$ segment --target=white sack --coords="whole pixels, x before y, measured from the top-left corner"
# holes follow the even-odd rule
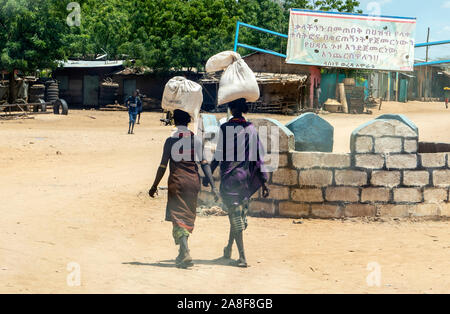
[[[260,90],[254,73],[248,66],[242,58],[229,65],[223,74],[220,80],[218,94],[218,104],[221,105],[241,98],[245,98],[247,102],[256,102],[260,96]]]
[[[216,72],[224,70],[230,65],[234,62],[240,59],[241,59],[241,57],[239,53],[232,51],[225,51],[211,57],[207,62],[205,68],[206,72],[210,73],[211,72]]]
[[[182,110],[190,114],[190,115],[194,120],[198,119],[203,100],[202,87],[198,84],[183,77],[178,76],[173,78],[166,84],[163,95],[162,104],[162,109],[172,112],[177,109]]]

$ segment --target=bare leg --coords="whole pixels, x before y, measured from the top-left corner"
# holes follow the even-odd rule
[[[243,231],[236,231],[235,234],[235,238],[236,242],[239,252],[239,259],[236,266],[244,268],[248,267],[248,266],[245,255],[243,239]]]
[[[224,249],[224,253],[223,257],[230,260],[232,252],[232,248],[234,241],[234,234],[231,226],[230,225],[229,238],[227,246]]]
[[[177,263],[177,267],[184,268],[188,267],[193,266],[192,261],[192,259],[190,255],[190,251],[188,247],[188,237],[184,235],[181,239],[180,244],[180,252],[179,256],[176,261]]]

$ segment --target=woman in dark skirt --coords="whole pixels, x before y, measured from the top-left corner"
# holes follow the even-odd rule
[[[203,153],[202,144],[187,127],[191,120],[189,114],[180,110],[175,110],[173,116],[177,130],[165,142],[162,159],[153,185],[149,192],[150,197],[154,197],[157,192],[157,188],[166,171],[167,166],[170,160],[170,175],[168,181],[168,200],[166,210],[166,221],[173,222],[173,235],[176,245],[180,245],[179,255],[176,259],[176,263],[178,267],[184,268],[193,265],[188,246],[188,237],[193,232],[196,216],[197,202],[198,194],[200,190],[200,180],[197,161],[200,163],[205,176],[209,178],[212,189],[216,196],[216,200],[218,200],[218,194],[215,187],[210,167],[208,163],[202,158]]]
[[[253,194],[256,193],[262,186],[264,199],[269,196],[269,191],[266,185],[267,180],[266,175],[263,171],[263,162],[262,157],[263,151],[256,128],[243,117],[243,113],[248,113],[248,108],[245,99],[239,99],[228,104],[233,117],[226,123],[222,125],[215,159],[212,163],[212,173],[220,163],[221,181],[220,192],[225,208],[228,212],[230,224],[230,229],[228,245],[224,249],[224,257],[230,259],[233,245],[235,241],[239,251],[239,259],[237,262],[237,267],[247,267],[243,241],[243,232],[247,227],[247,215],[249,202]],[[205,178],[203,183],[206,187],[210,179]]]

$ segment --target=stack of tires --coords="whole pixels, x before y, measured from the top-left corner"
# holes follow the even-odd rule
[[[29,89],[29,102],[32,103],[39,103],[39,99],[45,100],[45,85],[39,83],[32,85]]]
[[[48,81],[46,84],[46,97],[45,97],[47,102],[53,102],[59,99],[59,86],[57,81],[55,81],[51,80],[53,81]]]
[[[119,84],[111,81],[106,81],[101,84],[100,89],[99,106],[104,106],[114,104],[117,99],[118,101],[118,98]]]

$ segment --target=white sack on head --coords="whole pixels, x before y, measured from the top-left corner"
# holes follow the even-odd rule
[[[242,58],[229,65],[228,67],[222,75],[219,85],[218,96],[218,104],[220,105],[242,98],[246,99],[247,102],[256,102],[260,96],[260,90],[255,75]]]
[[[241,57],[239,53],[232,51],[225,51],[211,57],[207,62],[205,68],[206,72],[210,73],[211,72],[216,72],[224,70],[230,65],[234,62],[240,59],[241,59]]]
[[[202,87],[198,84],[183,77],[178,76],[173,78],[166,84],[163,95],[162,104],[162,109],[172,112],[177,109],[182,110],[190,114],[190,115],[194,120],[198,119],[203,100]]]

